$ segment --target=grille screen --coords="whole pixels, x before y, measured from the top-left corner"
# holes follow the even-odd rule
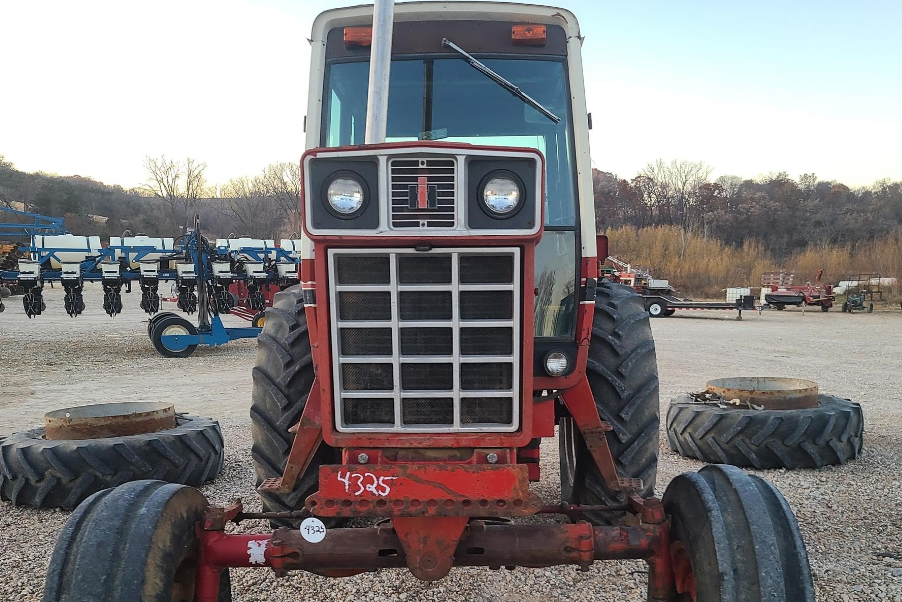
[[[400,319],[404,321],[443,320],[452,320],[452,295],[450,291],[400,291],[399,295],[400,305]]]
[[[475,256],[471,255],[461,257],[460,264],[460,281],[465,284],[476,283],[488,284],[493,283],[502,284],[512,282],[514,265],[513,257],[507,255],[487,256]]]
[[[402,402],[402,422],[406,425],[425,425],[429,424],[446,425],[453,425],[454,419],[454,398],[404,398]]]
[[[398,158],[389,161],[391,196],[391,227],[396,228],[454,228],[456,223],[455,195],[456,183],[456,160],[449,158],[419,159]]]
[[[453,341],[451,328],[401,328],[400,343],[402,355],[417,356],[422,355],[449,356],[453,355]]]
[[[392,356],[392,332],[390,328],[340,328],[340,353],[345,356]]]
[[[407,250],[363,251],[333,250],[329,252],[330,295],[337,310],[332,317],[333,354],[336,418],[339,430],[356,431],[374,430],[379,431],[404,430],[416,432],[464,431],[511,432],[519,427],[520,258],[518,249],[492,248],[451,250],[437,249],[426,252]]]
[[[498,422],[509,422],[513,419],[511,414],[513,406],[511,399],[502,397],[473,397],[461,399],[461,424],[478,424],[482,423],[487,424]]]
[[[353,425],[374,424],[381,424],[394,425],[394,413],[393,400],[389,398],[349,398],[344,400],[343,406],[343,415],[344,423]]]
[[[507,390],[512,388],[512,363],[463,363],[461,367],[461,387],[465,390]]]
[[[451,256],[402,256],[398,257],[399,284],[425,284],[429,283],[446,284],[451,284]]]
[[[493,328],[488,326],[480,328],[462,328],[460,332],[460,349],[462,355],[510,355],[513,351],[513,329],[508,327]]]

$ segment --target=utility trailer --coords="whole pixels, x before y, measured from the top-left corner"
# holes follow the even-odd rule
[[[43,602],[231,600],[230,567],[270,568],[278,576],[295,569],[330,578],[404,567],[420,580],[437,581],[459,566],[538,568],[569,564],[587,570],[597,560],[635,558],[648,563],[648,600],[710,602],[813,602],[814,590],[802,537],[789,505],[772,485],[731,466],[708,466],[672,479],[661,500],[654,496],[659,438],[658,377],[650,322],[641,297],[629,287],[600,279],[593,199],[581,51],[584,37],[572,12],[559,8],[488,2],[399,3],[326,11],[313,22],[306,151],[301,159],[304,220],[300,286],[278,294],[259,339],[251,411],[254,465],[263,511],[246,511],[240,503],[212,507],[198,489],[145,480],[98,493],[81,504],[63,528],[49,564]],[[558,428],[562,499],[544,500],[529,486],[540,477],[539,445],[552,443]],[[271,532],[237,533],[228,523],[243,520],[270,520]],[[541,524],[519,520],[544,514],[567,521]]]
[[[742,310],[757,310],[754,296],[746,295],[739,297],[733,302],[699,301],[683,300],[670,295],[642,294],[646,308],[651,317],[669,317],[679,310],[734,310],[738,312],[737,319],[741,320]]]
[[[646,270],[635,268],[630,264],[622,261],[616,257],[608,256],[606,260],[614,264],[615,268],[602,267],[601,276],[632,288],[638,292],[644,300],[646,309],[651,317],[655,318],[672,316],[677,310],[734,310],[738,312],[737,319],[742,320],[742,310],[756,310],[754,297],[746,295],[740,296],[733,302],[716,302],[684,300],[675,296],[676,290],[670,285],[668,280],[656,279]]]

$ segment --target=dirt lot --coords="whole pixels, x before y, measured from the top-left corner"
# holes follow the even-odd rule
[[[652,321],[657,343],[663,415],[671,395],[701,388],[707,379],[733,375],[778,375],[818,380],[822,391],[862,402],[866,424],[863,457],[847,466],[811,471],[763,471],[759,473],[779,486],[798,516],[808,549],[820,601],[902,600],[902,411],[902,335],[902,311],[895,309],[870,315],[798,310],[747,314],[741,323],[732,319],[733,312],[699,312]],[[204,491],[216,503],[239,496],[254,501],[248,413],[255,342],[242,340],[222,348],[202,348],[187,361],[159,358],[146,337],[146,317],[139,311],[137,294],[124,295],[125,313],[112,320],[103,313],[98,287],[88,287],[86,315],[71,320],[63,311],[60,290],[47,290],[47,314],[28,321],[17,298],[7,299],[7,311],[0,315],[0,436],[40,424],[45,411],[72,405],[113,401],[171,401],[179,410],[219,418],[228,448],[225,472]],[[644,564],[626,561],[598,564],[585,574],[571,568],[493,572],[486,569],[455,569],[447,579],[428,586],[399,571],[335,581],[301,573],[278,581],[267,570],[249,569],[233,570],[234,600],[448,600],[453,601],[644,600]],[[0,532],[4,553],[0,558],[0,600],[39,600],[49,553],[68,512],[20,509],[3,502],[0,506]],[[543,443],[543,479],[536,489],[549,501],[557,500],[556,442]],[[677,457],[663,443],[658,481],[659,494],[675,474],[700,468],[701,463]]]

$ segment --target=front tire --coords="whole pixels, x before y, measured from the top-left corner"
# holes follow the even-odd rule
[[[622,477],[642,479],[643,487],[640,493],[645,497],[653,494],[656,477],[659,435],[659,391],[655,349],[649,320],[642,298],[631,287],[603,281],[598,287],[586,370],[589,383],[601,419],[614,427],[606,436],[619,473]],[[560,421],[561,468],[562,500],[582,504],[618,504],[623,502],[624,495],[607,487],[572,418],[564,417]],[[610,522],[611,515],[586,514],[595,523]]]
[[[272,307],[266,309],[263,331],[257,336],[258,348],[256,364],[252,373],[253,382],[251,414],[253,443],[251,452],[258,487],[264,480],[282,475],[294,438],[288,429],[299,422],[315,378],[301,287],[297,285],[277,294]],[[307,496],[318,490],[318,466],[337,460],[335,449],[322,442],[305,473],[298,478],[294,490],[289,494],[260,493],[264,511],[289,511],[302,509]],[[301,520],[271,520],[273,527],[299,525]]]
[[[759,477],[748,475],[734,466],[705,466],[697,473],[683,473],[672,480],[663,497],[664,510],[671,519],[670,549],[679,602],[815,602],[814,589],[806,551],[796,519],[784,498],[774,486]]]
[[[43,602],[169,602],[193,601],[199,546],[194,527],[203,517],[208,504],[198,489],[156,481],[138,481],[96,493],[82,503],[68,519],[53,551],[44,585]],[[230,602],[232,598],[228,568],[221,572],[218,602]]]

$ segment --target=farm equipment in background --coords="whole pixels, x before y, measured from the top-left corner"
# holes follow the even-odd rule
[[[843,313],[852,313],[856,311],[865,311],[872,314],[874,307],[873,301],[868,300],[867,293],[863,290],[855,290],[847,293],[846,298],[841,307]]]
[[[742,310],[756,310],[754,297],[749,295],[741,295],[730,301],[721,302],[715,301],[696,301],[681,299],[675,295],[676,289],[670,285],[668,280],[655,279],[647,270],[634,268],[629,264],[609,255],[607,259],[616,267],[601,267],[601,276],[633,288],[643,297],[648,314],[654,318],[671,316],[678,310],[734,310],[738,312],[737,319],[742,320]]]
[[[43,602],[160,600],[231,601],[230,567],[271,568],[278,577],[297,569],[328,577],[344,577],[404,567],[422,581],[440,581],[454,566],[528,568],[574,565],[585,571],[599,559],[644,559],[649,601],[814,602],[814,589],[801,533],[787,502],[771,484],[734,467],[713,465],[673,478],[661,499],[654,497],[659,439],[659,389],[653,337],[643,299],[632,288],[599,278],[598,250],[605,238],[596,236],[579,25],[567,9],[491,2],[399,3],[381,0],[375,5],[325,11],[313,22],[310,80],[307,116],[307,149],[301,160],[304,226],[300,284],[277,295],[259,339],[251,409],[254,465],[263,511],[247,511],[240,502],[212,507],[198,489],[146,480],[107,490],[81,503],[60,533],[45,580]],[[546,502],[529,486],[540,478],[540,443],[554,437],[558,425],[562,499]],[[229,522],[269,519],[275,530],[238,533]],[[565,519],[547,523],[513,521],[546,514]]]
[[[832,285],[820,283],[825,269],[820,269],[817,273],[814,283],[809,281],[804,285],[792,285],[795,274],[782,272],[771,272],[762,274],[761,281],[763,301],[769,306],[782,311],[787,305],[799,307],[810,306],[819,306],[822,312],[827,312],[833,305],[835,298]]]
[[[150,316],[147,332],[156,350],[166,357],[187,357],[200,345],[220,345],[239,338],[253,338],[259,333],[265,307],[269,306],[276,291],[298,283],[298,254],[294,249],[297,241],[282,241],[285,249],[275,246],[272,241],[242,239],[236,244],[212,245],[200,232],[197,217],[186,235],[177,240],[144,236],[112,237],[105,247],[98,238],[66,234],[46,235],[34,234],[30,245],[19,247],[23,257],[16,262],[16,269],[0,271],[0,284],[8,283],[21,287],[23,308],[30,319],[42,314],[47,309],[42,292],[46,282],[60,282],[65,292],[64,309],[73,318],[85,311],[84,288],[85,282],[99,282],[103,288],[105,312],[113,318],[122,311],[122,287],[138,283],[141,295],[140,307]],[[174,299],[179,310],[187,314],[198,314],[198,325],[172,312],[160,312],[162,300],[158,286],[165,281],[173,282],[177,293]],[[226,328],[218,314],[232,313],[253,323],[250,328]]]

